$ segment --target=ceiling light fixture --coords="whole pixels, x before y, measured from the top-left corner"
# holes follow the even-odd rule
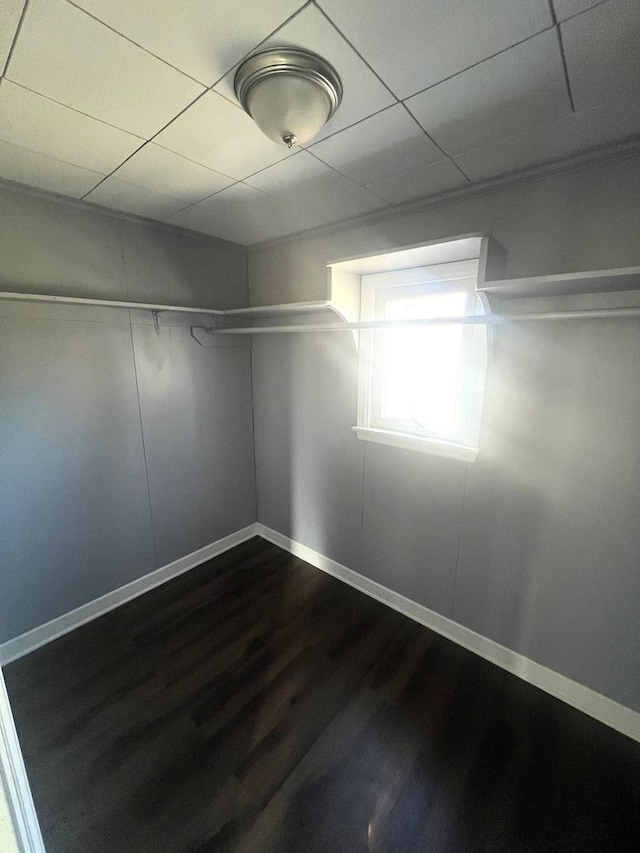
[[[305,144],[315,137],[339,106],[342,98],[342,86],[338,74],[330,64],[314,53],[296,48],[269,48],[249,56],[239,67],[235,76],[234,84],[236,95],[242,106],[266,136],[275,142],[286,145],[290,148],[295,144]]]

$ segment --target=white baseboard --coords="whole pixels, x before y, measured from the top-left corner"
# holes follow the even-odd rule
[[[285,536],[257,522],[256,534],[325,572],[336,577],[362,592],[385,604],[461,646],[625,735],[640,742],[640,713],[620,704],[609,698],[554,671],[547,668],[380,584],[300,543]]]
[[[257,522],[205,547],[1,645],[0,650],[0,665],[4,665],[98,617],[216,556],[257,535],[289,552],[414,620],[616,730],[640,742],[640,714],[509,649],[435,612],[303,545]],[[0,669],[0,782],[4,784],[20,853],[45,853],[38,823],[2,675]]]
[[[0,669],[0,788],[4,788],[4,792],[9,810],[9,816],[12,826],[0,826],[0,848],[8,853],[46,853],[36,813],[20,748],[3,676]]]
[[[256,525],[252,524],[154,571],[0,645],[0,667],[9,663],[69,632],[240,544],[256,535]],[[45,853],[44,846],[2,673],[0,668],[0,785],[4,788],[18,845],[15,849],[21,853]],[[7,853],[12,853],[10,846]]]
[[[0,645],[0,667],[5,665],[89,622],[183,573],[217,556],[256,535],[256,525],[252,524],[227,536],[104,595]]]

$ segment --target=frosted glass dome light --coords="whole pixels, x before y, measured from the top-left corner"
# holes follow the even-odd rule
[[[237,70],[234,82],[236,95],[243,107],[267,137],[290,148],[295,144],[305,144],[316,136],[338,107],[342,97],[342,87],[338,74],[332,66],[316,54],[295,48],[269,48],[254,54],[246,59]]]

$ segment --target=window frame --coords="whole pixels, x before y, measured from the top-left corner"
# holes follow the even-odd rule
[[[388,330],[361,330],[360,335],[357,424],[354,428],[359,439],[396,446],[469,462],[476,461],[479,448],[479,432],[487,362],[487,331],[485,326],[463,326],[464,339],[461,345],[461,363],[457,380],[463,385],[458,392],[458,398],[462,393],[462,404],[458,403],[455,427],[446,438],[441,431],[430,430],[429,435],[417,429],[407,428],[407,423],[383,418],[380,409],[381,393],[379,380],[377,386],[374,378],[376,362],[380,363],[380,354]],[[484,314],[485,310],[476,290],[479,260],[474,259],[361,275],[360,316],[362,320],[385,319],[380,307],[392,298],[394,291],[404,290],[407,295],[454,292],[466,292],[465,315]]]

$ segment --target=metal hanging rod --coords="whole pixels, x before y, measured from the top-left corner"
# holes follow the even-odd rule
[[[640,307],[627,307],[625,308],[591,309],[568,311],[536,312],[517,314],[493,314],[452,317],[395,320],[379,320],[337,323],[260,326],[228,328],[220,327],[192,327],[204,329],[208,332],[225,335],[318,332],[328,332],[367,329],[377,329],[453,325],[479,325],[490,326],[513,322],[524,322],[550,320],[615,318],[632,317],[640,317]]]

